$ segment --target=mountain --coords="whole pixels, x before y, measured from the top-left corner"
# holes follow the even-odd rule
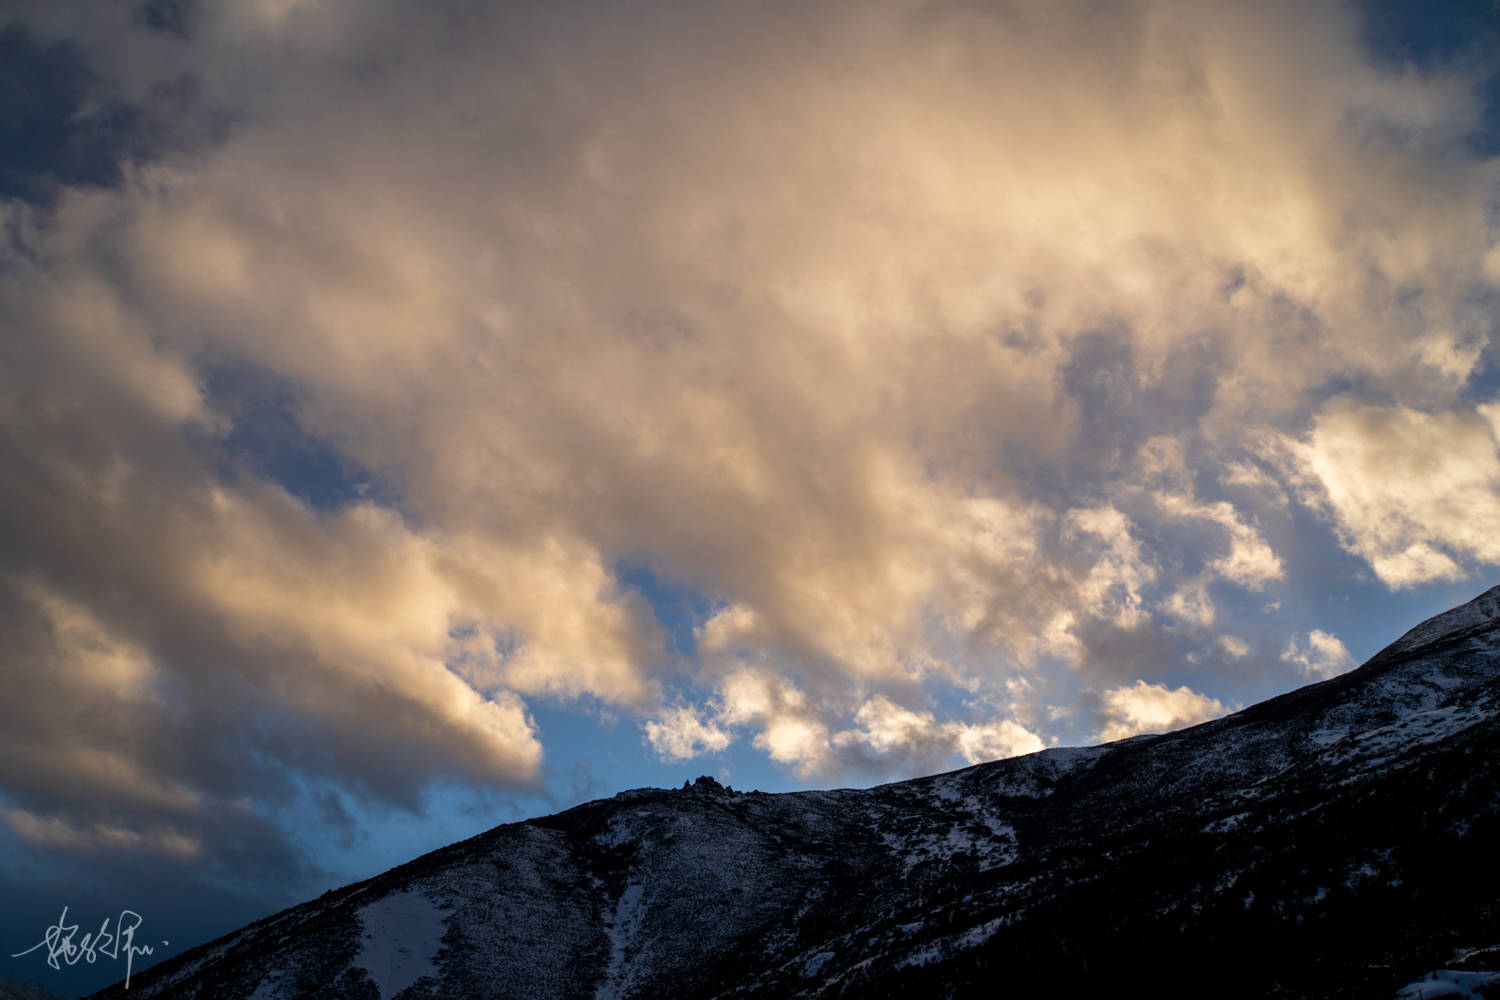
[[[1088,748],[1056,749],[869,789],[768,794],[734,792],[705,777],[685,790],[637,789],[540,819],[502,826],[276,915],[147,970],[97,997],[166,998],[554,998],[1083,996],[1135,991],[1158,996],[1273,997],[1385,997],[1488,988],[1462,970],[1416,981],[1468,954],[1466,970],[1493,969],[1500,935],[1500,587],[1418,626],[1356,670],[1187,730]]]
[[[62,996],[38,984],[32,983],[19,983],[4,979],[0,979],[0,1000],[65,1000]]]

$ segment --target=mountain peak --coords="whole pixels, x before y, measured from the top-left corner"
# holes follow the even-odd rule
[[[1488,589],[1468,602],[1434,616],[1412,628],[1379,654],[1377,658],[1388,653],[1405,655],[1431,643],[1482,631],[1492,630],[1500,620],[1500,584]]]

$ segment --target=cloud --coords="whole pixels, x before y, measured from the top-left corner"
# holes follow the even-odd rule
[[[950,721],[940,722],[929,712],[915,712],[881,696],[865,701],[854,715],[855,728],[834,733],[831,741],[835,747],[866,751],[877,756],[892,756],[921,765],[941,767],[956,757],[969,764],[1034,752],[1045,747],[1040,738],[1013,720],[1004,719],[978,724]]]
[[[960,724],[956,730],[956,742],[959,753],[967,763],[972,764],[990,760],[1022,755],[1039,751],[1045,747],[1037,735],[1012,720],[1000,720],[995,722],[980,724]]]
[[[1124,630],[1140,625],[1146,615],[1140,588],[1157,577],[1156,567],[1150,563],[1131,534],[1129,519],[1119,511],[1108,507],[1071,510],[1065,520],[1070,539],[1081,539],[1089,535],[1102,541],[1102,550],[1081,583],[1080,590],[1086,609],[1091,615],[1111,622]]]
[[[1218,645],[1226,655],[1236,659],[1242,659],[1250,653],[1250,646],[1246,641],[1238,637],[1230,635],[1224,635],[1219,638]]]
[[[1314,628],[1301,643],[1295,637],[1290,641],[1281,656],[1281,661],[1296,664],[1303,674],[1322,679],[1332,677],[1345,672],[1356,666],[1354,658],[1343,642],[1333,635]]]
[[[667,711],[660,719],[646,722],[644,728],[648,742],[661,758],[671,760],[688,760],[703,754],[721,751],[728,747],[730,740],[729,734],[713,723],[703,721],[691,707],[680,707]]]
[[[79,826],[59,817],[44,817],[22,810],[0,808],[0,816],[21,837],[32,844],[71,851],[91,851],[103,848],[133,852],[140,850],[163,854],[180,861],[195,861],[202,852],[202,844],[197,838],[168,827],[141,831],[120,826],[97,824]]]
[[[861,728],[857,731],[847,731],[836,735],[835,743],[860,743],[877,753],[885,753],[898,748],[906,749],[935,737],[936,721],[930,713],[917,713],[896,704],[887,698],[882,697],[865,702],[855,715],[855,721]]]
[[[1229,550],[1207,562],[1206,570],[1234,584],[1254,590],[1261,590],[1269,583],[1283,577],[1284,571],[1279,558],[1252,525],[1245,522],[1233,505],[1225,501],[1210,503],[1201,502],[1186,494],[1158,491],[1153,495],[1158,508],[1169,517],[1207,521],[1223,528],[1229,543]]]
[[[1280,482],[1266,470],[1248,461],[1231,461],[1225,465],[1221,481],[1226,486],[1233,486],[1255,491],[1263,496],[1269,496],[1277,506],[1284,506],[1287,502],[1285,491]]]
[[[673,709],[659,722],[646,723],[647,739],[663,758],[688,759],[728,747],[736,730],[750,729],[752,743],[772,759],[806,778],[854,772],[905,774],[945,769],[959,762],[970,763],[1033,752],[1045,746],[1038,736],[1011,718],[974,722],[937,719],[931,711],[909,709],[885,694],[866,699],[851,708],[837,699],[814,701],[785,678],[765,666],[740,669],[721,680],[715,714],[707,721],[690,708]]]
[[[1172,731],[1213,719],[1226,713],[1226,706],[1218,700],[1195,692],[1186,686],[1170,689],[1162,685],[1137,680],[1133,685],[1108,689],[1101,694],[1101,712],[1104,724],[1097,737],[1100,742],[1108,742],[1143,733],[1162,733]]]
[[[766,752],[773,761],[796,768],[804,778],[819,772],[827,755],[828,735],[825,727],[818,722],[806,717],[789,714],[778,714],[768,718],[753,740],[755,746]]]
[[[715,721],[717,725],[728,727],[752,726],[756,731],[752,742],[773,760],[807,777],[822,771],[829,761],[828,731],[820,710],[792,681],[770,669],[742,668],[724,678],[719,691],[721,706]]]
[[[1212,625],[1216,616],[1216,609],[1208,593],[1206,584],[1202,581],[1193,581],[1174,593],[1167,603],[1167,611],[1180,620],[1189,624],[1204,627]]]
[[[1289,466],[1302,480],[1305,500],[1332,515],[1345,548],[1364,558],[1387,585],[1397,589],[1429,581],[1457,579],[1465,573],[1462,562],[1500,563],[1500,458],[1495,437],[1500,411],[1493,405],[1431,413],[1404,407],[1367,406],[1340,399],[1322,410],[1305,439],[1284,441]]]

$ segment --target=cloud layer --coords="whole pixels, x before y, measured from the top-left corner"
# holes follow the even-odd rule
[[[52,205],[4,204],[0,357],[0,623],[16,663],[0,708],[0,779],[11,829],[37,843],[224,852],[214,809],[266,814],[312,779],[376,801],[413,805],[439,779],[527,788],[544,776],[546,745],[533,705],[606,705],[640,724],[645,753],[682,761],[747,743],[801,778],[899,773],[1199,722],[1240,701],[1241,678],[1276,670],[1286,686],[1347,667],[1348,650],[1322,630],[1285,652],[1247,642],[1246,608],[1277,608],[1306,530],[1326,533],[1392,588],[1453,578],[1500,561],[1495,410],[1474,395],[1491,356],[1500,167],[1464,141],[1480,120],[1475,69],[1392,70],[1369,57],[1355,11],[1340,4],[956,2],[447,5],[269,2],[191,4],[177,32],[158,31],[120,4],[34,5],[14,21],[33,37],[73,45],[109,92],[158,124],[157,149],[127,164],[117,187],[62,189]],[[703,596],[711,608],[674,641],[660,608],[620,570],[629,562]],[[327,460],[307,477],[286,471],[294,448]]]

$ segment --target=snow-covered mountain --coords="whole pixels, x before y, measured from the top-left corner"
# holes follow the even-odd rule
[[[1497,955],[1500,931],[1500,587],[1415,628],[1359,669],[1185,731],[1089,748],[1057,749],[865,790],[765,794],[733,792],[704,777],[684,790],[636,789],[541,819],[505,825],[274,916],[134,976],[128,995],[118,985],[97,996],[144,998],[592,998],[978,996],[1108,996],[1132,988],[1163,996],[1389,997],[1463,955]]]

